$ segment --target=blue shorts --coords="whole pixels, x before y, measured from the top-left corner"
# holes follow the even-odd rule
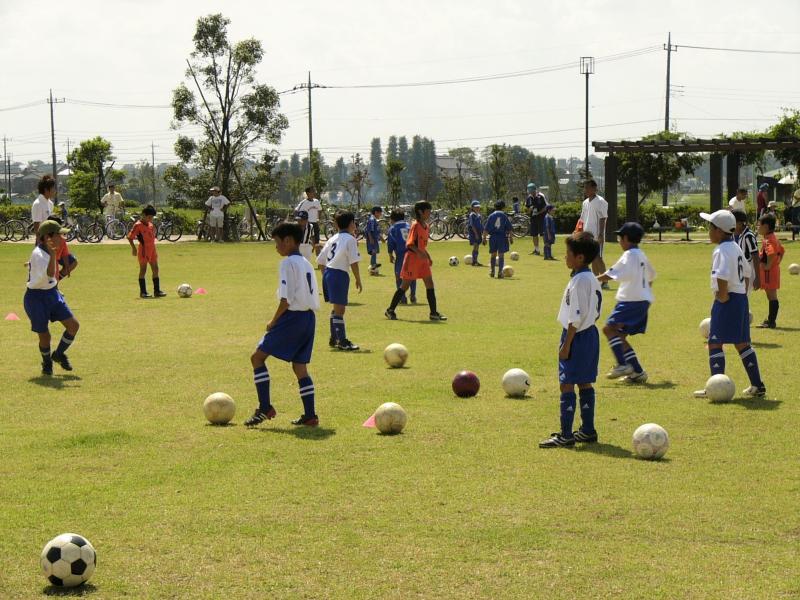
[[[598,371],[599,353],[599,338],[598,331],[595,325],[576,333],[570,349],[570,356],[565,360],[559,360],[559,383],[564,384],[588,384],[596,381]],[[559,348],[566,338],[567,332],[564,328],[561,337]]]
[[[332,304],[344,305],[348,305],[348,300],[349,282],[350,278],[347,272],[337,269],[326,268],[323,275],[323,283],[324,297],[326,301]]]
[[[48,290],[28,289],[24,296],[24,308],[31,322],[31,331],[38,333],[48,332],[49,322],[62,321],[74,317],[57,286]]]
[[[71,265],[75,263],[76,262],[76,258],[71,253],[64,257],[61,258],[57,261],[63,266],[67,266],[67,264]]]
[[[710,331],[708,340],[709,344],[740,343],[750,343],[749,302],[746,294],[730,293],[728,302],[722,303],[716,300],[712,303]]]
[[[607,321],[607,325],[617,325],[621,326],[620,332],[626,335],[633,335],[643,333],[646,331],[648,316],[648,311],[650,304],[648,301],[620,301],[615,306]]]
[[[278,320],[274,327],[266,333],[256,348],[267,354],[288,362],[306,364],[310,363],[314,340],[316,319],[314,311],[286,311]]]
[[[380,251],[380,244],[377,242],[373,243],[367,242],[366,245],[367,254],[370,255],[374,254],[378,254]]]
[[[482,235],[480,235],[476,237],[473,232],[471,228],[470,229],[468,236],[468,241],[469,245],[473,246],[482,242]]]
[[[499,253],[505,253],[509,251],[509,245],[507,236],[503,234],[504,235],[489,235],[489,249],[490,253],[498,252]]]
[[[401,279],[400,275],[406,251],[404,251],[399,253],[395,253],[394,269],[395,275],[397,279]]]
[[[529,230],[531,236],[537,236],[545,234],[544,227],[544,215],[538,216],[531,217]]]

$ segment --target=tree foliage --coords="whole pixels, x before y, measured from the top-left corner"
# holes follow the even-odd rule
[[[387,195],[389,203],[394,207],[398,206],[402,192],[402,184],[401,175],[405,168],[402,162],[397,157],[388,157],[385,168],[385,176],[387,183]]]
[[[506,169],[508,165],[508,151],[506,145],[493,144],[487,148],[487,165],[489,173],[489,184],[492,195],[492,199],[501,199],[505,197],[507,191],[506,176]]]
[[[800,110],[794,109],[786,109],[781,120],[768,130],[769,135],[776,138],[791,138],[800,139]],[[781,149],[773,152],[774,156],[785,166],[792,165],[800,172],[800,149]]]
[[[107,182],[122,183],[125,176],[124,171],[113,169],[115,157],[112,153],[112,143],[97,135],[97,137],[83,141],[68,154],[67,159],[72,171],[69,181],[69,196],[72,207],[88,209],[101,208],[100,200],[105,193]]]

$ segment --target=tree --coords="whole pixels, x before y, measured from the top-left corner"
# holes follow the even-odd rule
[[[386,160],[388,165],[389,159],[398,158],[398,141],[396,136],[393,135],[389,137],[386,152]]]
[[[762,175],[766,169],[767,155],[767,150],[760,150],[758,151],[751,151],[745,152],[737,151],[737,155],[739,160],[739,166],[753,165]],[[733,139],[744,141],[751,140],[758,140],[764,138],[764,134],[757,132],[734,132],[729,135],[720,134],[720,137],[729,137]]]
[[[774,125],[768,130],[768,134],[775,138],[791,138],[800,139],[800,110],[794,109],[785,109],[784,115],[779,122]],[[796,172],[800,171],[800,149],[782,149],[773,151],[773,154],[780,162],[783,166],[792,165],[796,168]]]
[[[82,141],[75,149],[70,152],[67,158],[72,170],[72,174],[69,180],[69,195],[72,206],[79,208],[101,208],[100,201],[105,192],[106,181],[120,183],[124,180],[125,175],[124,171],[113,169],[115,158],[112,153],[112,146],[110,142],[98,136],[91,139]]]
[[[488,149],[488,165],[490,176],[489,182],[492,194],[494,199],[503,199],[507,192],[506,181],[506,170],[508,162],[508,152],[505,145],[492,144]]]
[[[380,138],[373,138],[371,142],[369,173],[370,180],[373,182],[373,187],[370,191],[370,198],[376,200],[380,199],[386,190],[386,183]]]
[[[191,80],[192,91],[182,82],[173,92],[172,104],[175,129],[187,125],[199,126],[202,132],[199,141],[181,135],[175,145],[176,153],[183,163],[191,163],[202,172],[211,173],[222,189],[223,194],[230,196],[234,170],[242,164],[254,142],[278,144],[289,122],[279,111],[279,98],[275,88],[255,81],[256,71],[264,53],[261,42],[252,38],[233,43],[229,42],[227,28],[231,21],[219,13],[198,18],[193,39],[194,49],[188,61],[187,78]]]
[[[362,200],[366,187],[367,191],[371,185],[367,168],[364,164],[360,154],[356,153],[352,158],[352,168],[349,179],[343,185],[344,190],[351,195],[351,200],[355,200],[356,204],[356,210],[360,213]]]
[[[402,184],[401,175],[405,168],[404,164],[397,158],[391,157],[386,160],[385,174],[387,183],[388,199],[391,205],[394,207],[398,206],[402,192]]]
[[[333,190],[340,190],[347,179],[347,168],[343,158],[339,157],[335,163],[331,173],[331,181],[330,188]]]
[[[324,175],[325,166],[323,157],[318,150],[313,150],[310,159],[310,167],[309,184],[315,187],[319,196],[326,189],[327,181]]]
[[[405,168],[401,175],[403,195],[405,200],[412,200],[413,179],[412,174],[409,168],[409,150],[406,136],[400,136],[398,139],[398,158],[403,164]]]

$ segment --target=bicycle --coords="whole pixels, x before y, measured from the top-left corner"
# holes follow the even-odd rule
[[[156,224],[156,236],[159,240],[172,242],[176,242],[183,236],[183,231],[181,226],[174,213],[159,213],[159,218]]]
[[[3,237],[8,240],[13,242],[26,240],[33,235],[33,223],[28,219],[23,217],[19,219],[12,219],[6,222],[3,227]]]
[[[104,228],[104,232],[107,237],[112,240],[119,240],[126,236],[129,230],[129,225],[125,222],[124,211],[120,217],[115,216],[111,217],[107,217],[107,221]]]

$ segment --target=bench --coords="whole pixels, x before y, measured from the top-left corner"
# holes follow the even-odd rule
[[[665,232],[676,231],[685,232],[686,236],[686,241],[690,241],[690,233],[695,230],[695,227],[687,226],[679,229],[675,229],[672,227],[660,227],[656,229],[651,230],[658,233],[658,241],[661,242],[662,240],[662,233]],[[797,228],[800,230],[800,227]]]

